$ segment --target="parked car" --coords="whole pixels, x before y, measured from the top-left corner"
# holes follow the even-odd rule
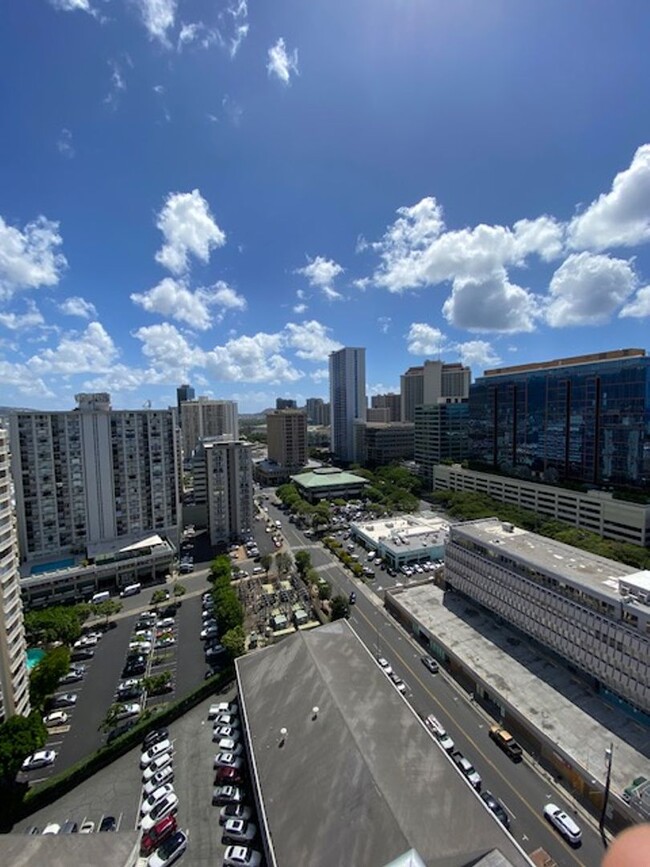
[[[252,812],[251,808],[242,804],[229,804],[221,808],[219,816],[219,824],[223,826],[228,819],[239,819],[248,820],[252,817]]]
[[[89,647],[81,647],[76,649],[71,653],[70,660],[74,662],[75,661],[89,660],[94,657],[94,650]]]
[[[241,803],[244,799],[244,793],[242,789],[236,786],[230,785],[223,785],[214,788],[212,798],[212,804],[220,806],[224,805]]]
[[[215,769],[219,767],[225,767],[239,769],[243,768],[243,759],[231,753],[220,752],[214,758],[213,766]]]
[[[60,824],[56,823],[48,823],[43,830],[42,835],[46,835],[59,834],[61,829]]]
[[[172,783],[166,783],[156,789],[153,793],[143,800],[140,811],[142,816],[146,815],[151,812],[158,802],[169,795],[175,792]]]
[[[392,674],[392,668],[386,659],[382,657],[378,657],[377,661],[380,667],[381,667],[385,674],[389,675]]]
[[[447,733],[442,725],[435,716],[430,715],[425,719],[425,724],[434,734],[445,751],[452,753],[454,749],[454,743]]]
[[[143,785],[150,781],[153,776],[161,770],[171,764],[172,764],[173,756],[171,749],[168,751],[163,753],[155,758],[146,769],[143,774]]]
[[[462,774],[466,777],[473,787],[480,791],[482,782],[480,776],[471,763],[460,751],[457,750],[452,753],[452,757]]]
[[[144,784],[143,789],[143,795],[147,798],[151,795],[161,786],[172,782],[174,778],[174,772],[172,764],[168,764],[167,766],[153,775],[149,781]]]
[[[177,830],[177,820],[175,815],[169,815],[157,822],[148,832],[143,835],[141,842],[141,854],[148,855]]]
[[[100,824],[99,828],[99,832],[117,832],[117,822],[114,816],[109,815],[103,817]]]
[[[52,765],[56,759],[57,753],[53,750],[41,750],[33,753],[25,758],[20,769],[24,772],[27,772]]]
[[[111,743],[119,737],[127,733],[132,728],[133,728],[137,721],[134,717],[131,719],[126,721],[117,726],[110,731],[107,737],[107,743]]]
[[[118,720],[123,720],[140,715],[142,711],[141,705],[137,703],[128,703],[122,705],[120,709],[116,713],[115,718]]]
[[[167,867],[173,863],[187,848],[187,835],[181,831],[176,831],[163,842],[149,859],[147,863],[147,867]]]
[[[78,682],[84,679],[83,678],[85,673],[85,668],[79,667],[73,668],[59,680],[59,684],[63,685]]]
[[[210,705],[208,712],[208,719],[212,720],[216,717],[222,714],[237,713],[238,705],[234,702],[220,702]]]
[[[72,707],[76,704],[77,700],[77,695],[73,693],[69,693],[67,694],[60,694],[54,697],[54,700],[52,706],[54,708]]]
[[[581,830],[575,821],[565,812],[553,803],[545,804],[544,811],[544,816],[559,832],[571,845],[576,846],[581,843],[582,835]]]
[[[145,769],[154,759],[167,752],[170,752],[172,747],[171,743],[167,738],[154,744],[141,755],[140,765],[141,769]]]
[[[220,714],[214,718],[213,723],[215,727],[222,726],[226,726],[232,728],[239,728],[239,720],[237,715],[231,714]]]
[[[398,690],[403,694],[406,692],[406,686],[402,679],[393,671],[389,676],[390,679]]]
[[[227,653],[226,649],[222,644],[217,644],[207,647],[205,650],[205,654],[206,661],[217,658],[223,654]]]
[[[140,685],[138,686],[120,688],[119,686],[115,694],[116,702],[122,702],[141,697],[144,688]]]
[[[66,820],[61,827],[60,834],[67,834],[78,833],[78,824],[71,820]]]
[[[87,834],[94,833],[95,829],[95,825],[94,821],[86,820],[82,824],[78,832],[82,834]]]
[[[244,781],[244,770],[239,768],[221,766],[216,769],[214,783],[216,785],[241,785]]]
[[[424,666],[433,674],[438,673],[439,669],[438,663],[429,656],[426,655],[421,658],[421,660]]]
[[[168,739],[168,728],[160,728],[150,731],[145,737],[142,744],[143,751],[145,751],[158,742]]]
[[[166,816],[177,812],[178,806],[178,798],[174,792],[170,792],[156,803],[150,811],[142,818],[141,825],[143,832],[149,831],[158,821]]]
[[[236,756],[241,755],[243,748],[241,743],[231,738],[219,738],[213,736],[213,741],[216,741],[218,751],[221,752],[231,753]]]
[[[255,837],[257,833],[257,828],[252,822],[241,819],[234,818],[226,821],[224,828],[222,840],[225,843],[250,843]]]
[[[208,622],[209,624],[202,629],[200,633],[200,639],[205,640],[210,638],[214,638],[219,636],[219,631],[218,627],[215,622],[213,625]]]
[[[221,725],[216,725],[213,731],[213,740],[217,740],[224,738],[234,741],[238,741],[240,737],[240,731],[236,727]]]
[[[225,851],[223,863],[224,867],[259,867],[262,859],[261,853],[250,848],[237,845],[227,846]]]
[[[70,717],[66,712],[59,710],[50,713],[42,719],[46,727],[53,727],[65,725]]]
[[[499,801],[487,790],[480,793],[481,798],[504,826],[507,829],[509,829],[509,818],[506,811]]]

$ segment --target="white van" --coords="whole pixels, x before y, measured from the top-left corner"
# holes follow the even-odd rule
[[[139,594],[142,588],[140,583],[135,583],[125,587],[120,593],[121,598],[127,597]]]
[[[102,591],[94,594],[91,599],[91,604],[98,604],[107,600],[110,599],[110,591]]]
[[[367,558],[368,562],[372,562],[375,559],[376,553],[375,551],[370,551],[368,554]]]

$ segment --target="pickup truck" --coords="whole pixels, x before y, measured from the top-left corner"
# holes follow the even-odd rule
[[[514,762],[521,762],[523,757],[523,752],[521,747],[510,733],[498,725],[492,725],[489,730],[489,735],[497,744]]]

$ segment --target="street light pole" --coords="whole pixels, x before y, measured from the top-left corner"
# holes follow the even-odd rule
[[[605,750],[605,757],[607,761],[607,770],[602,809],[599,822],[599,828],[604,848],[608,848],[608,844],[605,832],[605,820],[610,788],[613,751],[613,743],[610,743],[610,747]]]

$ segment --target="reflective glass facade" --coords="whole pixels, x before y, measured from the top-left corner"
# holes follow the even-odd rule
[[[496,372],[478,379],[470,388],[469,448],[471,460],[503,472],[550,482],[573,481],[604,485],[611,484],[644,488],[649,486],[650,428],[650,357],[634,356],[574,363],[569,359],[555,367],[531,366],[520,371]]]

